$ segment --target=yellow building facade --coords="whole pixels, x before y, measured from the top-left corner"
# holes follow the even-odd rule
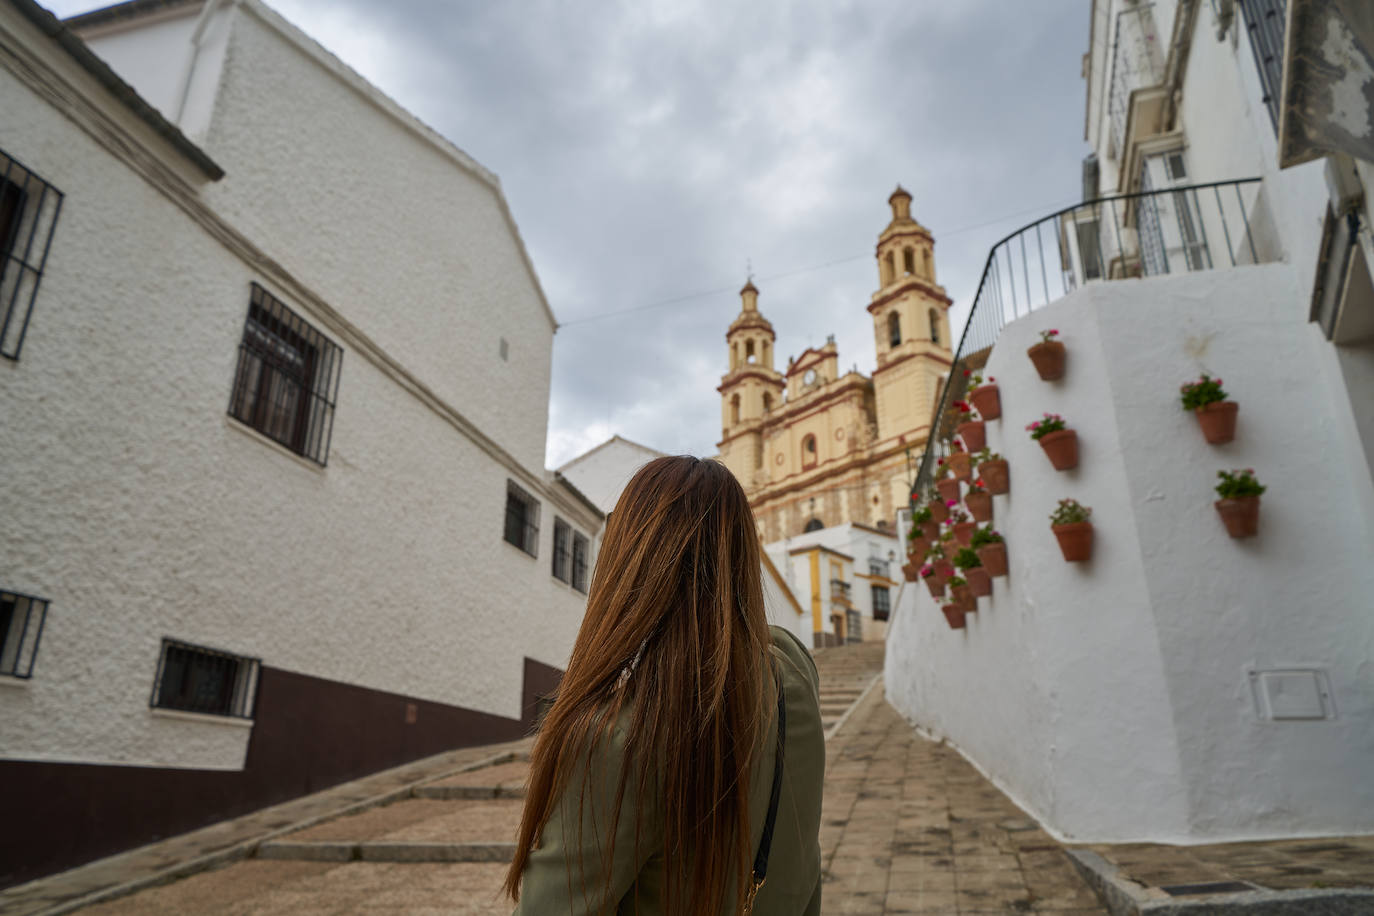
[[[871,377],[856,371],[841,372],[835,339],[788,360],[786,371],[774,369],[776,333],[758,309],[759,290],[749,281],[741,291],[742,309],[727,330],[728,368],[721,381],[722,427],[719,456],[747,489],[765,543],[810,530],[851,522],[889,529],[897,509],[906,505],[908,489],[927,437],[936,398],[952,361],[948,311],[951,301],[936,281],[932,234],[910,216],[911,196],[899,186],[889,199],[892,219],[879,237],[875,253],[880,284],[867,306],[875,333],[876,367]]]

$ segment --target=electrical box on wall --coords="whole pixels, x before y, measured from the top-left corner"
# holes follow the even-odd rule
[[[1281,669],[1264,671],[1250,671],[1249,676],[1257,717],[1265,721],[1323,720],[1336,718],[1327,673],[1320,669]]]

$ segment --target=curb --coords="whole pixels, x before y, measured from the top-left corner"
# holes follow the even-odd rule
[[[506,799],[522,799],[526,797],[525,787],[441,786],[421,785],[413,788],[412,797],[419,799],[444,800]]]
[[[1190,899],[1172,897],[1162,890],[1145,886],[1125,876],[1119,868],[1091,850],[1066,847],[1065,851],[1077,871],[1103,902],[1113,916],[1360,916],[1374,912],[1374,890],[1343,888],[1288,890],[1269,890],[1256,887],[1254,891],[1205,895]]]
[[[372,808],[414,797],[414,791],[425,784],[470,771],[513,761],[521,757],[521,751],[510,750],[460,766],[326,813],[319,814],[196,858],[185,861],[149,875],[92,892],[45,909],[33,911],[32,916],[64,916],[82,908],[113,900],[197,874],[223,867],[256,856],[261,846],[284,836],[333,819],[363,812]]]
[[[513,859],[515,847],[513,843],[494,842],[490,843],[320,842],[276,841],[262,844],[255,857],[267,860],[284,860],[345,863],[354,861],[406,863],[507,863]]]

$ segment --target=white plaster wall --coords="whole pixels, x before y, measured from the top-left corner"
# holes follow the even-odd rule
[[[651,460],[664,454],[621,439],[617,438],[570,461],[558,470],[605,513],[613,510],[624,488],[637,471]]]
[[[1007,538],[1011,568],[962,631],[950,631],[924,589],[905,588],[888,640],[887,695],[916,725],[949,740],[1059,836],[1081,841],[1204,841],[1374,830],[1374,687],[1367,676],[1374,638],[1367,597],[1374,593],[1369,476],[1347,459],[1359,448],[1332,351],[1308,323],[1298,272],[1284,264],[1092,285],[1004,328],[987,367],[1002,383],[1003,419],[989,424],[990,445],[1011,460],[1012,493],[995,499],[996,525]],[[1337,714],[1331,721],[1261,722],[1251,699],[1250,670],[1320,667],[1329,673]],[[1210,447],[1177,403],[1177,385],[1204,370],[1220,376],[1241,407],[1237,442]],[[1267,486],[1258,539],[1230,540],[1212,508],[1216,469],[1254,466]],[[1060,496],[1072,496],[1094,509],[1096,552],[1090,564],[1063,563],[1046,519]],[[1081,468],[1057,473],[1022,427],[1045,410],[1063,414],[1080,434]],[[1070,353],[1065,380],[1040,382],[1023,352],[1047,327],[1059,328]]]
[[[441,397],[462,407],[468,417],[528,467],[542,466],[546,431],[553,325],[509,222],[496,179],[457,150],[451,156],[428,137],[402,126],[409,116],[385,110],[389,102],[326,53],[324,64],[282,33],[295,28],[252,1],[229,10],[227,48],[202,146],[228,173],[205,194],[218,211],[404,363]],[[472,392],[500,390],[501,398],[474,398]],[[499,358],[500,339],[508,340],[508,360]]]
[[[198,22],[201,6],[186,6],[165,17],[145,16],[136,29],[115,25],[84,31],[81,36],[91,50],[104,61],[147,102],[172,123],[176,123],[180,113],[184,85],[192,60],[192,35]]]
[[[812,647],[811,624],[806,604],[800,604],[800,599],[793,595],[803,609],[803,613],[798,613],[792,601],[788,601],[790,589],[785,579],[781,581],[775,577],[765,563],[762,573],[762,582],[766,615],[769,623],[789,630],[808,648]],[[782,570],[774,564],[780,575]]]
[[[2,585],[48,598],[51,604],[31,683],[0,691],[0,757],[216,768],[242,766],[247,729],[157,717],[147,709],[161,638],[167,636],[261,658],[265,665],[512,717],[518,717],[524,656],[563,668],[585,600],[549,575],[553,505],[542,506],[539,557],[532,558],[501,540],[508,472],[358,353],[346,347],[328,469],[317,468],[266,443],[225,416],[251,281],[263,279],[52,107],[0,70],[0,146],[67,193],[21,361],[0,361],[0,502],[11,521],[0,534]],[[458,402],[476,416],[508,404],[515,423],[526,409],[507,397],[497,372]],[[442,307],[418,297],[406,309],[437,343],[466,340],[453,324],[418,320]],[[458,212],[445,226],[458,244],[476,234],[505,232],[479,212],[476,231]],[[547,324],[538,312],[522,310],[534,329],[524,348],[539,342],[548,365]],[[409,274],[401,247],[374,262],[378,273]],[[531,299],[529,276],[516,274],[524,288],[508,313],[491,300],[479,302],[483,311],[522,315],[519,302]],[[521,435],[539,440],[528,471],[542,477],[542,421]],[[478,258],[469,268],[475,278],[503,272],[502,264]],[[347,314],[360,300],[342,295],[332,303]],[[320,318],[288,298],[288,304],[320,327]],[[497,288],[515,280],[473,280]],[[110,107],[115,120],[131,120],[118,106]]]

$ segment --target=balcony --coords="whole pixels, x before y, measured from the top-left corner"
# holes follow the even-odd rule
[[[889,562],[878,558],[869,558],[868,565],[869,575],[890,578],[890,566]]]
[[[1145,278],[1175,273],[1217,270],[1281,260],[1279,251],[1255,222],[1264,222],[1260,178],[1248,178],[1222,182],[1155,188],[1096,199],[1061,210],[1025,226],[1001,240],[991,250],[935,413],[935,445],[925,451],[912,492],[913,498],[931,489],[937,459],[948,453],[958,413],[953,404],[964,396],[964,370],[982,367],[1002,328],[1009,322],[1056,301],[1087,283]]]

